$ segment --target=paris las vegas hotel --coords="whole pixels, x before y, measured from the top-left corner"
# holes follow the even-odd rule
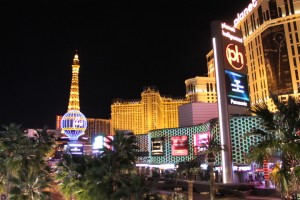
[[[198,76],[185,80],[186,90],[185,98],[162,97],[156,88],[147,87],[142,91],[140,100],[129,100],[115,99],[111,106],[111,119],[107,121],[99,119],[106,127],[103,132],[107,134],[113,134],[113,129],[130,130],[139,136],[141,153],[148,156],[140,159],[140,163],[153,163],[158,164],[175,163],[193,159],[195,155],[195,136],[204,135],[208,132],[218,137],[219,127],[210,128],[209,121],[218,117],[214,54],[213,50],[206,55],[208,76]],[[237,14],[235,19],[227,23],[242,31],[247,63],[250,106],[265,101],[271,110],[275,110],[269,97],[271,93],[278,94],[283,101],[289,96],[300,96],[300,43],[299,39],[300,21],[300,0],[252,0]],[[257,138],[251,137],[245,139],[244,134],[251,129],[260,125],[260,121],[255,116],[245,115],[231,115],[230,120],[230,128],[232,151],[232,158],[235,169],[245,167],[245,156],[249,151],[252,144],[257,142]],[[187,140],[188,145],[186,151],[174,151],[171,139],[177,137]],[[92,121],[90,131],[88,126],[86,133],[90,135],[98,131],[96,119],[86,119]],[[221,163],[221,158],[217,156],[216,161],[217,165]],[[250,170],[246,166],[245,171]]]

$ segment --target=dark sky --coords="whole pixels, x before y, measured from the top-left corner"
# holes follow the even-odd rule
[[[196,0],[174,1],[145,1],[141,0],[131,1],[121,1],[111,0],[107,1],[93,0],[72,1],[68,0],[42,0],[36,1],[0,0],[0,25],[1,29],[0,46],[0,126],[12,123],[21,124],[23,128],[42,128],[46,125],[50,128],[55,128],[55,116],[66,113],[69,98],[72,68],[72,61],[76,50],[78,50],[80,65],[79,83],[81,112],[88,118],[97,118],[110,119],[110,104],[114,98],[133,99],[140,99],[143,86],[150,85],[155,85],[162,95],[170,95],[174,97],[185,97],[185,79],[201,76],[207,73],[206,60],[206,54],[211,50],[210,23],[214,20],[221,20],[231,24],[237,13],[241,11],[251,2],[242,0],[224,0],[206,1]]]

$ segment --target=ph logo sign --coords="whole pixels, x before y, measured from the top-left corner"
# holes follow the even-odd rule
[[[238,45],[232,44],[228,44],[226,48],[226,58],[228,62],[231,66],[233,68],[238,71],[242,69],[244,69],[243,68],[245,64],[244,56],[242,52],[240,51],[239,50]]]

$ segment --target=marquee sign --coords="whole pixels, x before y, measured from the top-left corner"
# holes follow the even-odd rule
[[[245,50],[243,42],[242,33],[241,31],[223,22],[218,22],[215,29],[216,39],[216,43],[218,43],[218,52],[213,53],[218,54],[218,58],[215,58],[215,60],[222,74],[222,75],[217,78],[224,80],[224,84],[220,84],[221,90],[225,90],[227,92],[225,94],[227,98],[227,105],[242,107],[250,107],[250,102],[248,86],[247,73]]]
[[[236,25],[246,17],[249,13],[253,11],[253,10],[258,4],[257,0],[252,0],[252,1],[242,12],[238,13],[236,18],[234,20],[234,25],[236,28]]]
[[[230,123],[229,114],[244,114],[250,104],[249,101],[249,96],[247,78],[247,71],[245,49],[243,42],[243,37],[241,31],[223,22],[217,21],[213,21],[211,24],[213,49],[217,88],[219,118],[220,134],[220,144],[228,147],[227,151],[221,151],[221,157],[223,170],[222,175],[224,183],[233,183],[233,171],[232,166],[233,162],[232,155],[230,129]]]
[[[233,71],[238,73],[247,74],[246,61],[245,52],[245,48],[243,42],[242,35],[241,31],[230,26],[225,23],[221,23],[222,38],[224,57],[223,63],[225,69]]]

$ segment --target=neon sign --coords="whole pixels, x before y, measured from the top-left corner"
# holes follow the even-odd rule
[[[225,23],[222,23],[221,25],[222,31],[222,35],[227,38],[229,39],[240,43],[243,44],[243,40],[242,37],[240,37],[236,36],[236,30],[235,28],[230,26]]]
[[[229,64],[236,70],[241,70],[243,68],[244,64],[244,57],[242,53],[240,52],[239,51],[238,46],[233,44],[229,44],[226,48],[226,57]]]
[[[246,73],[246,62],[245,53],[242,35],[241,31],[223,22],[221,24],[221,34],[224,42],[223,43],[224,61],[224,65],[226,69],[232,70],[241,73]]]
[[[257,0],[252,0],[252,1],[242,12],[237,14],[237,18],[235,18],[233,22],[234,22],[234,23],[235,28],[237,24],[247,16],[245,15],[248,15],[257,5]]]

